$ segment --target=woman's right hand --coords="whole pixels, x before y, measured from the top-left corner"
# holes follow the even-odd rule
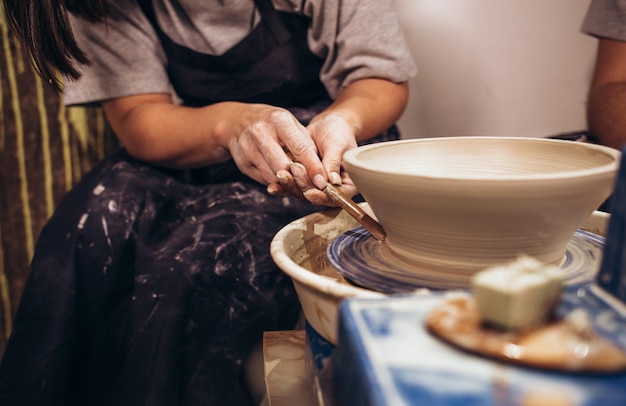
[[[287,110],[271,106],[258,104],[247,105],[239,124],[241,129],[232,134],[227,143],[227,147],[232,157],[242,172],[261,183],[268,186],[268,193],[280,195],[289,194],[302,197],[305,190],[314,187],[323,189],[327,178],[319,156],[317,147],[308,130]]]
[[[198,108],[175,105],[168,94],[145,94],[109,100],[103,103],[103,108],[114,131],[131,156],[149,163],[169,168],[186,169],[216,164],[232,158],[243,173],[268,187],[270,194],[290,194],[301,197],[303,191],[297,183],[324,187],[326,176],[316,146],[309,133],[288,110],[263,104],[250,104],[234,102],[224,102]],[[296,181],[290,168],[294,160],[301,163],[308,169]]]

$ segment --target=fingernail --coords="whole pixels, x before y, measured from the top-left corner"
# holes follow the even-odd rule
[[[313,181],[314,184],[318,189],[323,190],[326,186],[327,182],[323,176],[319,174],[318,174],[314,176]]]
[[[299,177],[303,177],[304,173],[304,171],[300,165],[297,163],[293,162],[289,164],[291,173],[292,173],[294,177],[298,178]]]
[[[330,172],[329,176],[330,180],[330,182],[334,185],[340,185],[342,184],[342,180],[340,175],[336,172]]]
[[[304,197],[313,204],[318,205],[317,198],[313,197],[315,196],[315,191],[314,189],[310,189],[308,190],[303,192]]]
[[[281,191],[281,189],[278,185],[274,184],[269,184],[266,189],[269,194],[272,195],[276,195],[280,193]]]
[[[276,173],[276,176],[280,184],[284,185],[288,184],[289,180],[289,173],[285,170],[281,170]]]

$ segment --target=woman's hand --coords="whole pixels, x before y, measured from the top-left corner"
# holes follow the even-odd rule
[[[328,113],[323,113],[313,119],[307,128],[316,144],[319,154],[322,158],[322,164],[327,177],[328,182],[334,185],[340,185],[344,193],[348,196],[352,196],[358,193],[357,189],[347,173],[343,169],[342,162],[344,153],[349,150],[357,147],[356,137],[354,129],[342,115],[330,112]],[[304,191],[304,196],[313,203],[331,206],[336,206],[319,188],[308,187]]]
[[[131,156],[141,160],[165,167],[184,169],[216,164],[232,158],[243,173],[268,187],[270,194],[291,194],[302,198],[302,189],[298,187],[290,169],[292,161],[285,151],[290,151],[295,159],[307,168],[299,180],[302,184],[311,184],[311,179],[321,186],[326,185],[326,175],[315,144],[307,129],[287,110],[263,104],[250,104],[234,102],[225,102],[199,108],[174,105],[167,94],[146,94],[109,100],[103,103],[104,110],[116,134]]]
[[[357,147],[357,141],[365,141],[388,129],[399,118],[405,107],[408,99],[408,83],[395,83],[385,80],[373,78],[357,80],[345,87],[341,92],[338,97],[328,108],[313,119],[307,128],[317,147],[317,151],[323,162],[324,174],[324,179],[335,185],[340,185],[344,193],[349,196],[353,196],[359,192],[348,175],[343,169],[342,164],[344,152]],[[322,191],[324,186],[317,182],[300,185],[306,198],[313,203],[331,206],[335,205]],[[312,170],[305,164],[306,169],[310,175]]]
[[[291,180],[293,180],[298,189],[297,194],[318,205],[337,206],[323,191],[328,182],[337,185],[341,185],[344,192],[350,196],[356,194],[357,190],[348,175],[342,171],[341,163],[344,152],[357,146],[353,130],[344,118],[339,115],[330,113],[318,115],[306,129],[302,128],[307,136],[313,142],[313,147],[319,156],[323,157],[322,163],[323,173],[314,173],[306,166],[302,148],[299,150],[294,147],[285,147],[288,157],[294,160],[289,165],[289,173],[277,172],[280,185],[270,184],[267,190],[272,194],[283,194],[289,192],[294,195]],[[311,161],[316,165],[320,163],[319,158]],[[299,137],[289,137],[293,141]],[[289,183],[283,181],[289,178]],[[314,182],[315,178],[319,182]]]
[[[250,144],[261,145],[260,150],[268,149],[263,158],[259,157],[256,161],[268,163],[268,167],[259,172],[259,167],[244,169],[252,172],[257,171],[262,179],[268,183],[268,192],[274,194],[285,194],[302,195],[314,204],[332,206],[337,205],[322,192],[328,182],[340,186],[347,196],[354,196],[358,191],[351,179],[342,167],[343,156],[346,151],[357,147],[357,140],[366,141],[390,127],[400,116],[406,105],[408,97],[408,87],[406,83],[395,83],[380,79],[372,78],[355,81],[344,88],[338,98],[324,111],[312,119],[305,129],[288,111],[268,106],[262,107],[259,115],[242,122],[259,123],[250,127],[244,131],[237,141],[238,146]],[[268,135],[276,142],[272,145],[262,145]],[[238,154],[240,162],[254,154]],[[278,147],[288,151],[292,156],[283,155]],[[230,148],[234,158],[236,148],[233,143]],[[251,147],[246,150],[255,151]]]
[[[327,179],[324,168],[320,159],[318,149],[309,131],[287,110],[266,105],[249,105],[240,122],[247,124],[228,140],[228,150],[242,172],[254,179],[268,186],[267,190],[270,194],[279,195],[289,194],[300,197],[310,189],[323,189]]]
[[[379,79],[363,79],[348,85],[328,108],[313,119],[306,129],[287,109],[261,104],[224,102],[198,108],[175,105],[168,94],[144,94],[103,101],[103,108],[114,131],[131,156],[150,163],[171,168],[195,168],[220,163],[232,158],[244,174],[267,186],[269,194],[302,196],[316,204],[334,206],[333,202],[322,192],[328,181],[334,184],[341,183],[343,191],[350,196],[356,194],[356,189],[347,175],[341,169],[342,156],[348,150],[388,128],[400,115],[407,101],[407,83],[397,84]]]

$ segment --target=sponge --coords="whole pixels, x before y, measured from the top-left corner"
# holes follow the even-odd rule
[[[471,284],[480,319],[487,325],[507,330],[517,330],[530,329],[545,323],[550,316],[560,297],[564,280],[564,272],[561,268],[554,265],[545,264],[529,256],[520,256],[517,260],[511,263],[488,268],[475,274],[472,279]]]

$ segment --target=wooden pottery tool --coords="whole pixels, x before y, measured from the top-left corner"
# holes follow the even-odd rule
[[[350,198],[337,186],[327,183],[326,187],[323,190],[327,196],[341,207],[353,217],[371,233],[374,238],[380,241],[384,241],[386,237],[386,234],[382,226],[374,219],[370,216],[356,203]]]
[[[383,241],[386,239],[386,233],[381,225],[373,218],[368,214],[355,202],[342,191],[340,187],[327,182],[327,183],[323,190],[329,198],[347,212],[361,224],[365,229],[369,231],[376,240]],[[286,150],[284,151],[290,159],[297,165],[303,165],[294,159],[293,154]]]

